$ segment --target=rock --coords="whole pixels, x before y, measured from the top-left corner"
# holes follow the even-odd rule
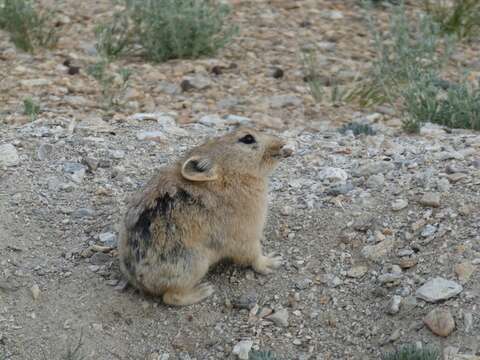
[[[393,249],[395,242],[393,239],[386,239],[374,245],[368,245],[363,248],[361,252],[364,257],[370,260],[375,261],[380,260],[384,257]]]
[[[258,296],[256,292],[253,290],[243,294],[239,297],[233,300],[232,303],[233,307],[241,309],[245,309],[250,310],[256,305],[258,300]]]
[[[346,171],[340,168],[326,167],[321,170],[318,174],[318,178],[323,182],[334,185],[345,184],[348,177],[348,175]]]
[[[411,258],[403,257],[398,261],[398,265],[403,269],[408,269],[414,267],[418,262],[416,258]]]
[[[211,115],[206,115],[200,118],[198,122],[203,125],[211,127],[221,128],[226,126],[227,125],[224,119],[223,119],[218,115],[215,114]]]
[[[74,162],[67,162],[63,164],[63,168],[64,172],[70,175],[70,177],[74,182],[78,184],[82,182],[86,174],[86,170],[87,170],[86,166],[82,164]]]
[[[236,97],[231,96],[218,101],[217,105],[219,109],[230,109],[240,104],[240,100]]]
[[[446,337],[452,333],[455,328],[455,322],[453,317],[448,310],[438,309],[434,309],[426,315],[423,321],[431,331],[435,334],[439,336]]]
[[[327,11],[323,11],[321,14],[322,17],[327,19],[336,20],[343,19],[344,17],[343,13],[339,11],[333,10],[325,10]]]
[[[430,280],[423,285],[417,290],[415,295],[419,298],[432,303],[440,301],[449,299],[457,295],[463,291],[463,287],[459,284],[453,281],[447,280],[443,278],[437,277]]]
[[[424,206],[430,207],[434,207],[435,208],[440,206],[440,194],[431,192],[428,192],[427,194],[426,192],[420,200],[420,204]]]
[[[399,198],[400,199],[395,199],[392,203],[392,210],[395,211],[400,211],[404,209],[408,206],[408,200]]]
[[[464,312],[463,315],[464,326],[464,330],[466,333],[470,333],[473,328],[473,314],[470,312]]]
[[[104,244],[112,248],[116,248],[117,246],[117,237],[114,233],[110,232],[107,232],[99,234],[99,240]]]
[[[146,141],[163,142],[167,140],[167,138],[165,134],[161,131],[141,131],[136,133],[136,138],[141,141]]]
[[[374,218],[371,216],[366,215],[368,216],[362,216],[356,219],[352,225],[353,229],[357,231],[364,232],[368,231],[374,224]]]
[[[443,137],[445,134],[445,132],[441,126],[435,124],[429,123],[425,123],[420,130],[420,135],[431,139],[437,139]]]
[[[348,182],[344,184],[341,183],[334,185],[330,187],[326,190],[326,193],[331,196],[336,196],[346,194],[353,190],[355,188],[354,187],[351,182]]]
[[[112,126],[97,116],[89,116],[84,118],[81,122],[76,125],[75,129],[81,132],[88,133],[110,133],[114,130]]]
[[[390,162],[382,161],[376,161],[378,162],[374,162],[366,164],[365,164],[359,167],[352,172],[353,176],[356,177],[369,176],[381,173],[383,174],[387,173],[392,170],[393,170],[394,165]]]
[[[373,189],[382,187],[385,181],[384,175],[382,174],[375,174],[377,175],[373,175],[368,178],[366,184],[368,188],[372,188]]]
[[[30,289],[32,296],[33,299],[36,300],[39,298],[41,291],[38,285],[34,283]]]
[[[95,211],[93,209],[87,208],[78,208],[80,209],[76,209],[72,214],[72,217],[77,219],[84,218],[92,217],[95,215]]]
[[[93,265],[97,266],[101,266],[111,261],[112,259],[108,254],[101,252],[95,252],[90,258],[90,263]]]
[[[305,279],[298,280],[295,284],[296,289],[300,290],[304,290],[309,288],[313,283],[313,281],[312,280],[308,278],[303,278]]]
[[[449,182],[452,183],[456,183],[468,177],[468,175],[463,173],[454,173],[456,174],[451,174],[447,176]]]
[[[212,83],[210,79],[207,77],[203,75],[199,74],[195,74],[194,76],[188,76],[184,77],[180,85],[181,89],[184,91],[188,91],[192,89],[198,90],[202,90],[206,89],[210,87]]]
[[[112,150],[110,151],[110,155],[113,159],[117,159],[117,160],[125,158],[125,152],[122,150]]]
[[[368,269],[368,267],[364,265],[358,265],[353,267],[347,271],[347,276],[353,278],[359,278],[363,276],[367,273]]]
[[[38,160],[43,161],[49,158],[50,157],[54,150],[54,146],[50,144],[46,143],[40,145],[37,151],[37,156]]]
[[[280,67],[276,67],[271,70],[271,76],[276,79],[282,78],[284,76],[284,72],[283,69],[279,68]]]
[[[271,315],[264,318],[275,323],[275,325],[283,327],[288,327],[289,324],[288,319],[288,311],[285,309],[281,309],[276,311]]]
[[[251,119],[247,117],[229,114],[225,118],[227,124],[232,125],[247,125],[251,123]]]
[[[244,360],[248,360],[249,358],[249,354],[253,345],[253,341],[249,340],[242,340],[234,346],[232,353],[232,354],[237,356],[239,359]]]
[[[436,184],[437,189],[442,192],[447,192],[450,190],[451,186],[449,181],[445,178],[440,178],[442,179],[437,179]]]
[[[422,229],[421,236],[425,238],[429,237],[435,234],[437,230],[437,226],[429,224]]]
[[[38,87],[43,86],[47,86],[51,84],[52,82],[51,80],[45,79],[29,79],[27,80],[20,80],[20,85],[27,88]]]
[[[474,272],[475,271],[475,267],[473,266],[471,262],[464,262],[459,264],[455,265],[454,270],[460,283],[465,284],[470,278]]]
[[[386,273],[384,274],[383,274],[378,277],[378,281],[383,284],[394,283],[399,283],[403,276],[401,273]]]
[[[294,95],[278,95],[271,97],[269,100],[270,107],[276,109],[292,106],[296,107],[301,105],[302,103],[302,99]]]
[[[93,173],[93,172],[97,170],[100,164],[99,160],[95,158],[91,157],[86,157],[82,159],[82,163],[86,165],[89,172]]]
[[[155,89],[156,92],[162,92],[171,95],[175,95],[180,94],[182,89],[176,84],[170,83],[166,81],[160,81]]]
[[[388,309],[388,313],[393,315],[399,312],[401,303],[402,301],[402,297],[398,295],[394,295],[391,300]]]
[[[0,145],[0,166],[6,166],[4,167],[14,166],[18,164],[19,164],[20,160],[18,153],[14,145],[10,144],[4,144]]]

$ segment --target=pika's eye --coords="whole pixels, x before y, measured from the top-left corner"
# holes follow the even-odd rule
[[[252,135],[248,134],[243,137],[239,139],[239,142],[246,144],[251,144],[256,143],[256,141],[254,137]]]

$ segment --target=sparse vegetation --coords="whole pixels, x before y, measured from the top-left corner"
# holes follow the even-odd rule
[[[236,27],[226,26],[225,20],[231,10],[228,6],[212,0],[125,0],[123,11],[116,14],[110,23],[100,25],[97,29],[97,47],[102,54],[108,57],[112,57],[128,53],[141,55],[152,61],[159,62],[177,58],[195,58],[205,55],[211,55],[228,43],[236,31]]]
[[[348,131],[352,131],[355,136],[357,136],[361,134],[368,135],[375,135],[375,130],[368,124],[363,124],[356,122],[351,122],[349,123],[344,125],[339,129],[340,133],[344,134]]]
[[[335,76],[332,76],[328,81],[328,85],[324,83],[328,80],[323,78],[322,78],[318,71],[318,67],[317,50],[313,48],[306,49],[303,49],[301,53],[301,59],[303,67],[304,77],[304,81],[308,84],[310,92],[315,101],[320,102],[327,101],[335,105],[351,98],[354,88],[347,89],[346,87],[340,86],[336,80]]]
[[[422,349],[418,349],[415,345],[406,345],[393,352],[382,355],[382,360],[440,360],[440,352],[436,349],[428,347]]]
[[[9,32],[11,39],[15,46],[25,51],[31,52],[38,46],[51,46],[55,44],[57,40],[55,29],[52,23],[52,12],[48,10],[41,12],[33,5],[33,1],[29,0],[0,0],[0,28]]]
[[[441,31],[446,34],[456,35],[460,39],[471,38],[478,35],[480,28],[480,2],[477,0],[454,0],[453,2],[444,0],[425,0],[425,9],[440,26]]]
[[[249,360],[279,360],[279,359],[273,352],[269,351],[253,351],[249,356]]]
[[[124,68],[114,71],[110,70],[108,60],[101,60],[87,69],[87,73],[96,79],[100,86],[104,102],[105,108],[108,109],[122,105],[122,98],[127,88],[129,79],[131,75],[131,70]]]
[[[457,84],[451,84],[448,88],[444,89],[440,86],[432,79],[427,76],[423,76],[417,81],[411,83],[403,92],[403,96],[406,116],[404,122],[404,126],[407,131],[414,132],[419,130],[423,122],[433,122],[451,128],[463,128],[476,130],[480,130],[480,89],[468,87],[465,83]]]
[[[25,98],[23,101],[24,110],[24,114],[29,116],[32,121],[34,121],[37,117],[40,112],[40,105],[35,102],[32,98]]]
[[[454,128],[480,129],[479,101],[480,89],[463,81],[455,84],[442,80],[441,73],[451,56],[454,43],[454,38],[442,35],[441,27],[429,15],[425,15],[414,21],[409,21],[403,3],[395,8],[388,33],[384,34],[379,33],[371,15],[367,11],[367,17],[374,40],[377,58],[373,63],[371,70],[365,80],[358,82],[356,90],[349,92],[345,99],[358,101],[361,106],[371,106],[377,104],[388,103],[402,115],[404,128],[408,132],[418,132],[424,122],[431,122]]]

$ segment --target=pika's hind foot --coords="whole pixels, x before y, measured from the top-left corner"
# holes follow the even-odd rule
[[[184,306],[193,304],[198,303],[202,301],[214,293],[214,287],[208,283],[203,283],[198,285],[191,289],[173,290],[165,292],[163,295],[163,300],[165,304],[179,306]]]
[[[255,261],[252,265],[253,269],[257,272],[264,275],[272,273],[275,269],[279,268],[282,264],[282,257],[276,253],[273,252],[266,255],[260,255]]]

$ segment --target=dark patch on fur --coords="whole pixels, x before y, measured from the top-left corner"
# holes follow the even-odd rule
[[[176,225],[172,217],[172,213],[175,208],[179,206],[205,206],[197,199],[196,199],[189,193],[183,189],[179,189],[173,197],[168,193],[157,199],[155,208],[148,209],[141,213],[137,222],[132,228],[128,242],[136,262],[140,262],[145,256],[147,251],[152,244],[152,236],[150,228],[154,220],[158,217],[162,218],[165,223],[165,243],[172,247],[160,252],[159,256],[162,261],[170,261],[181,256],[185,257],[187,252],[182,242],[177,240],[182,236],[178,233]]]
[[[127,272],[132,276],[134,276],[136,271],[135,266],[136,265],[132,262],[130,257],[128,257],[123,260],[123,263]]]

